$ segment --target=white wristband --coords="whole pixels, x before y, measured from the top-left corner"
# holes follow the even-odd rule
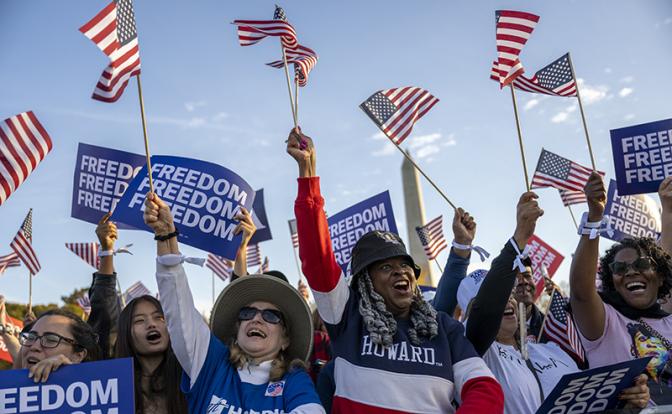
[[[113,256],[114,254],[114,250],[102,250],[98,251],[98,256],[100,257],[109,256]]]
[[[479,256],[482,262],[486,260],[490,255],[486,250],[479,246],[467,245],[462,244],[458,243],[454,240],[451,243],[452,247],[463,250],[472,250],[476,252]]]
[[[588,213],[584,213],[582,217],[581,223],[578,230],[579,235],[588,235],[591,241],[606,232],[610,237],[613,236],[613,229],[611,228],[608,215],[604,215],[600,221],[596,222],[588,222]]]
[[[523,260],[528,258],[529,252],[529,245],[526,245],[522,252],[520,250],[513,236],[509,241],[513,247],[517,254],[516,258],[514,260],[512,270],[516,268],[522,273],[526,271],[526,267],[523,262]]]
[[[132,255],[132,252],[128,249],[133,245],[132,243],[114,250],[99,250],[98,255],[100,257],[109,256],[113,256],[117,254],[118,253],[127,253]]]

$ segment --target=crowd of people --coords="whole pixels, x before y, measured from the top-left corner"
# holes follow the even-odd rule
[[[243,235],[231,282],[221,291],[207,322],[195,307],[190,288],[170,209],[157,194],[147,194],[143,219],[156,235],[156,275],[160,300],[148,295],[136,298],[122,306],[117,295],[113,255],[103,255],[89,290],[92,311],[87,321],[65,310],[51,310],[28,322],[20,333],[0,328],[0,333],[14,360],[14,368],[25,368],[35,382],[47,381],[51,373],[62,366],[103,359],[129,357],[134,361],[136,414],[165,413],[450,413],[535,413],[563,375],[647,356],[652,357],[644,372],[618,396],[626,408],[636,409],[672,403],[672,320],[669,297],[672,279],[672,176],[660,186],[663,230],[659,241],[638,237],[614,244],[598,262],[599,240],[592,231],[583,231],[572,261],[566,311],[576,324],[586,358],[578,359],[543,332],[544,313],[535,304],[535,285],[525,247],[543,213],[534,192],[526,192],[519,198],[512,236],[489,267],[466,275],[477,227],[475,219],[462,209],[456,209],[452,225],[454,242],[434,299],[427,301],[418,288],[420,269],[397,234],[376,230],[363,235],[353,249],[350,266],[352,277],[346,278],[334,257],[316,167],[316,150],[312,140],[295,128],[287,138],[287,152],[298,165],[298,192],[295,209],[302,269],[316,303],[313,311],[306,290],[291,286],[281,271],[248,276],[245,251],[256,228],[248,210],[240,209],[236,232]],[[587,229],[602,221],[607,196],[602,177],[593,172],[585,189],[588,206]],[[95,229],[102,251],[113,251],[118,229],[106,214]]]

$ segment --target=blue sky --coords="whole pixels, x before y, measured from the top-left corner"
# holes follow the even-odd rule
[[[501,8],[529,11],[542,17],[521,56],[529,75],[570,50],[579,79],[598,167],[613,177],[609,129],[670,117],[672,5],[669,1],[440,1],[347,1],[333,2],[295,1],[282,3],[302,42],[316,50],[321,57],[300,97],[299,119],[304,131],[317,142],[319,172],[329,212],[338,211],[389,188],[402,237],[406,237],[400,171],[401,155],[384,140],[357,105],[376,90],[409,85],[425,87],[441,100],[418,124],[403,145],[454,202],[472,212],[480,225],[476,242],[496,254],[515,227],[515,203],[524,188],[510,94],[488,79],[490,64],[495,56],[494,11]],[[286,220],[293,216],[296,166],[284,151],[284,141],[292,124],[283,72],[263,65],[281,56],[277,40],[271,38],[253,47],[240,48],[232,22],[235,18],[263,19],[272,17],[274,1],[137,1],[135,7],[142,64],[142,80],[152,153],[184,156],[214,162],[236,171],[255,188],[263,187],[274,240],[261,244],[273,267],[297,279]],[[35,111],[54,141],[54,150],[0,209],[0,253],[9,252],[9,244],[30,206],[34,209],[34,241],[43,269],[34,280],[34,303],[55,302],[61,295],[90,283],[91,268],[63,247],[65,242],[95,241],[94,226],[69,217],[76,146],[82,142],[140,153],[144,152],[135,80],[116,104],[104,104],[89,98],[107,59],[78,29],[108,3],[100,1],[3,0],[0,4],[0,74],[2,119],[29,109]],[[590,165],[576,100],[518,93],[528,167],[532,171],[542,147],[586,165]],[[540,202],[546,211],[536,233],[568,257],[578,241],[569,215],[554,189],[539,190]],[[117,258],[117,268],[123,288],[140,279],[154,291],[154,243],[147,232],[121,231],[119,244],[134,243],[134,255]],[[27,270],[10,268],[0,279],[0,290],[11,302],[27,300]],[[198,308],[206,311],[210,305],[210,271],[190,266],[188,273]],[[443,214],[452,218],[452,209],[423,181],[427,219]],[[556,277],[566,280],[570,262],[567,258]],[[185,254],[203,256],[203,252],[184,247]]]

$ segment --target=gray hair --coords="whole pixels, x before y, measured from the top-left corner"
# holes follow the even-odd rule
[[[393,337],[397,330],[397,323],[392,313],[388,311],[383,298],[374,288],[370,277],[367,271],[363,270],[357,277],[357,288],[360,294],[359,311],[373,343],[388,347],[393,344]],[[416,288],[410,310],[410,326],[408,330],[408,335],[412,344],[417,346],[421,344],[421,339],[433,339],[438,333],[437,311],[425,300],[417,287]]]

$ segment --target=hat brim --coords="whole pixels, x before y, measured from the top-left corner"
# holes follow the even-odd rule
[[[298,358],[304,361],[308,359],[312,345],[313,338],[312,319],[309,307],[298,291],[287,283],[274,276],[256,274],[239,278],[228,285],[220,294],[214,305],[210,321],[211,331],[226,344],[237,335],[236,327],[239,309],[255,301],[263,301],[275,305],[283,314],[289,333],[290,346],[286,350],[290,360]]]

